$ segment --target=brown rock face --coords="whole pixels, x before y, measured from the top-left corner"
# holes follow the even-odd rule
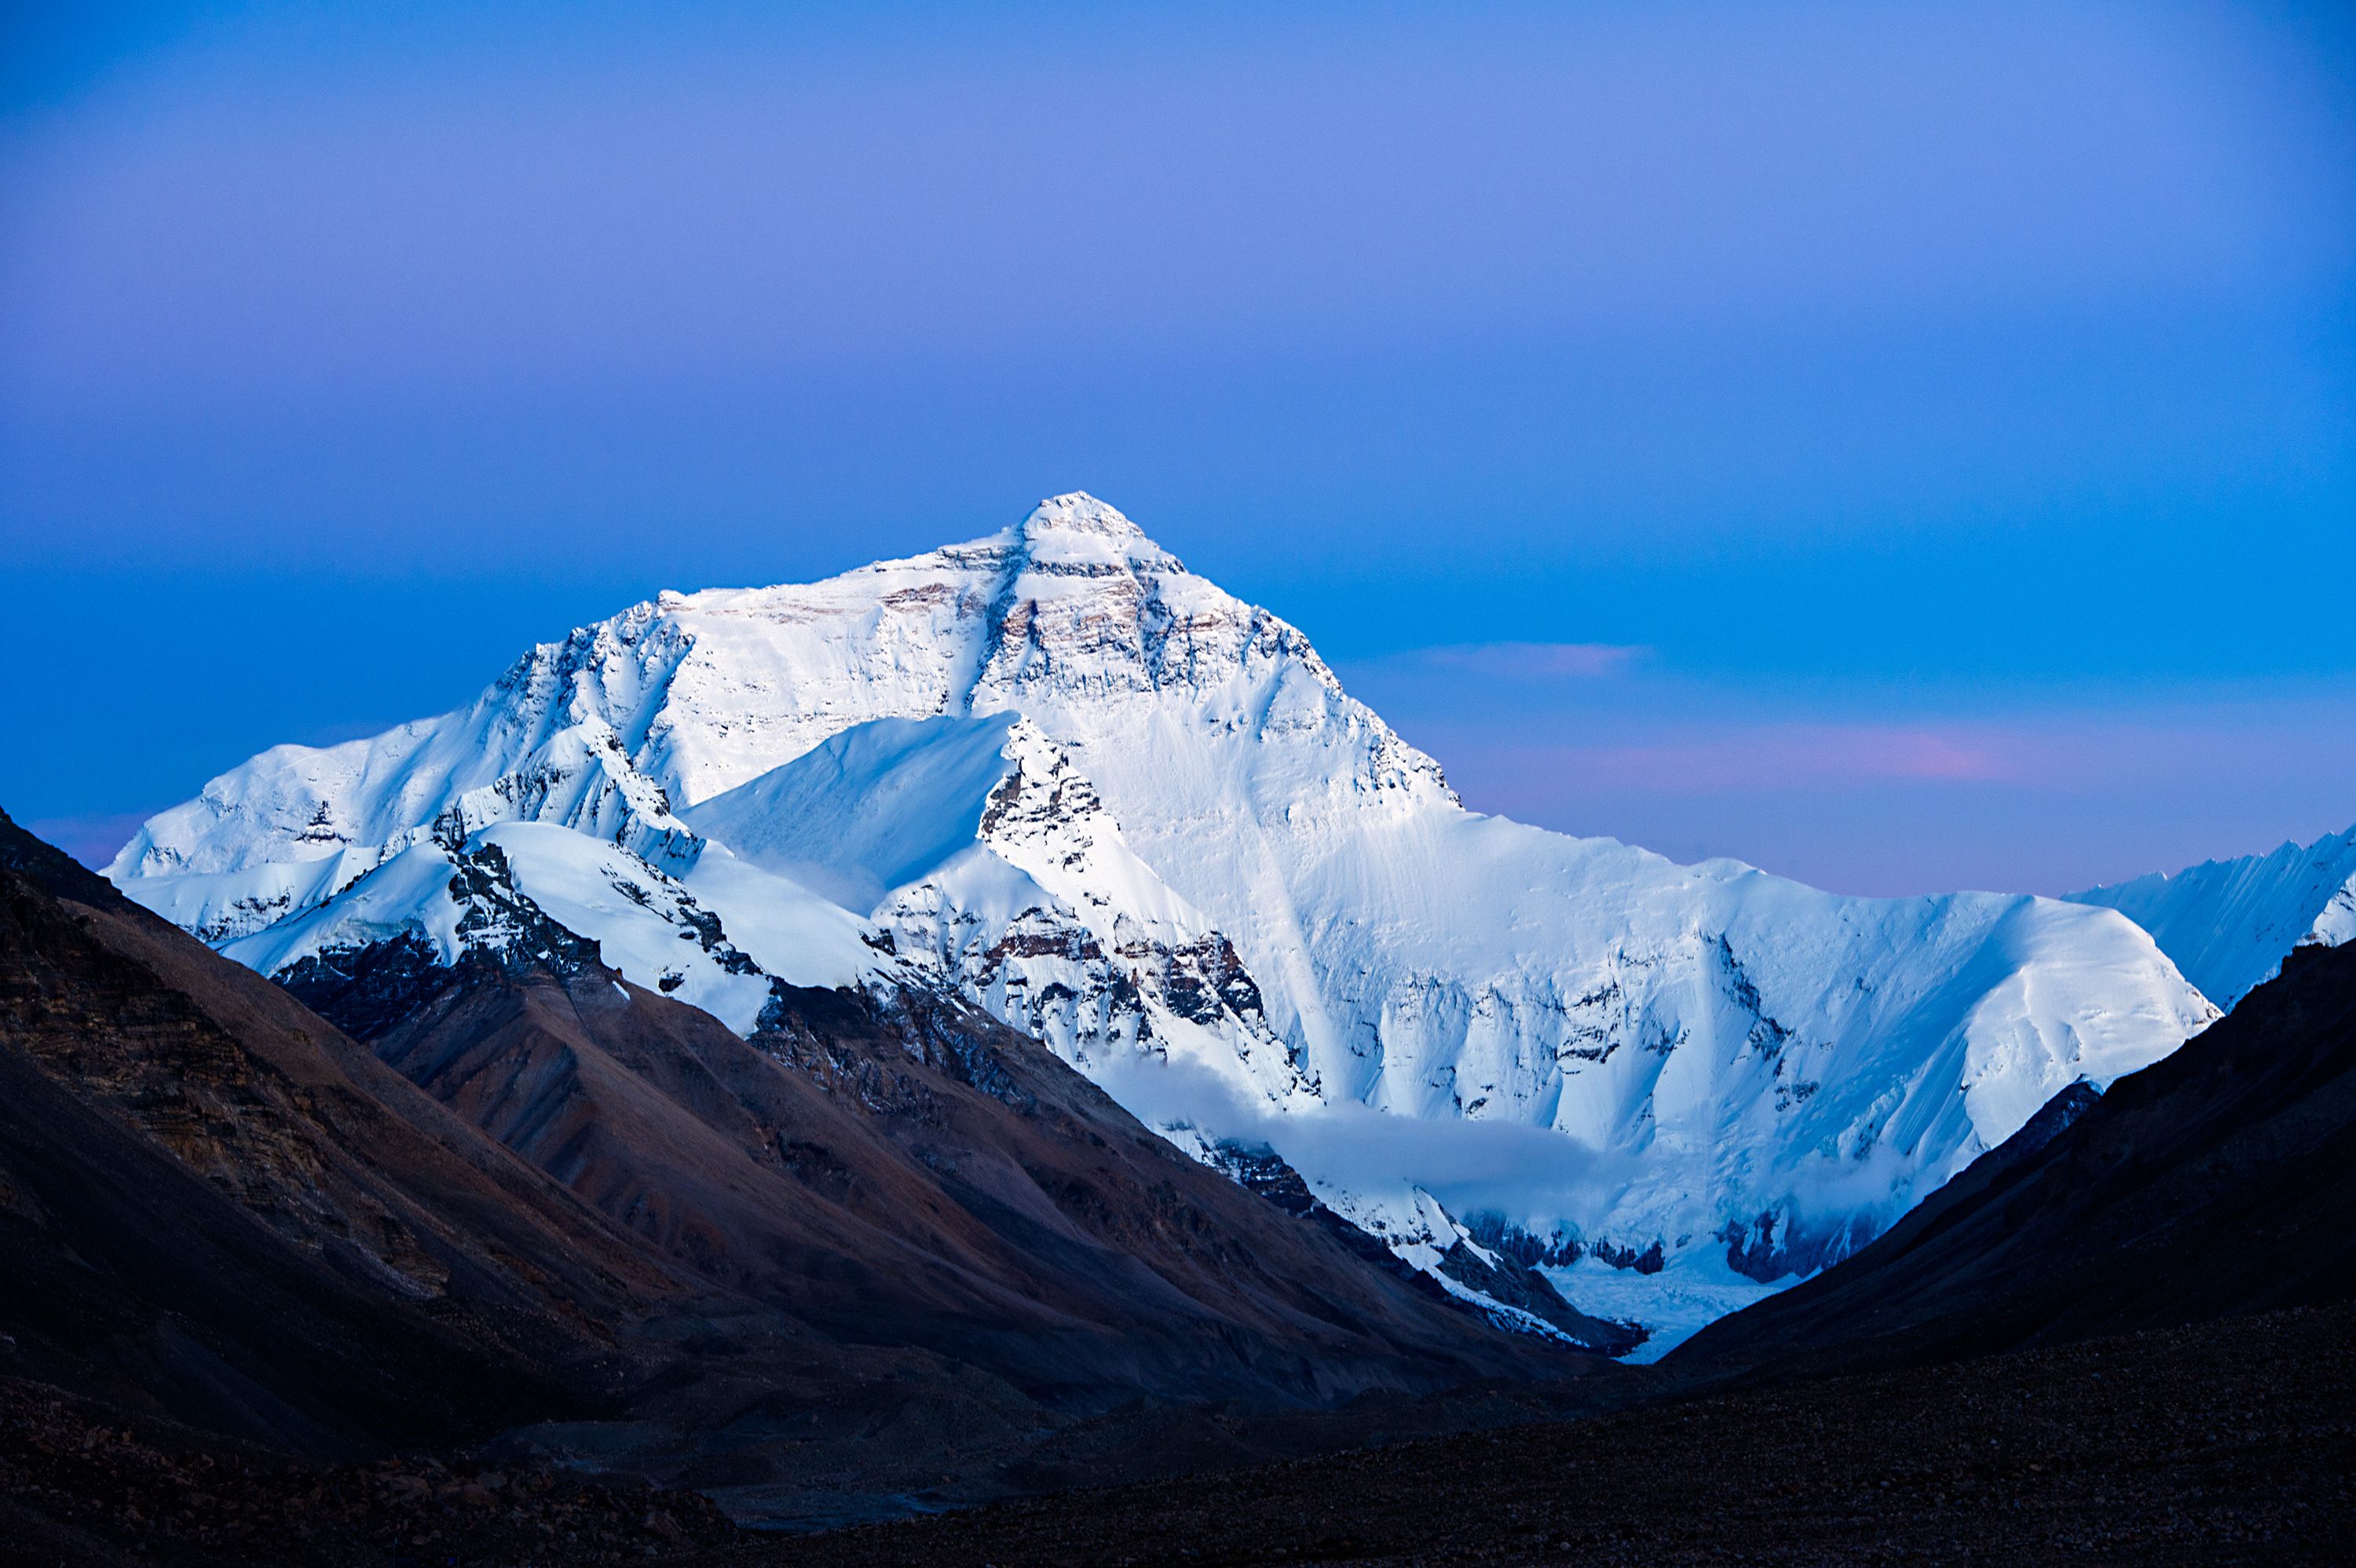
[[[208,951],[0,817],[0,1369],[220,1433],[321,1456],[501,1439],[519,1464],[551,1456],[708,1488],[743,1514],[804,1520],[865,1515],[1055,1485],[1078,1453],[1104,1474],[1164,1466],[1177,1408],[1301,1413],[1370,1392],[1393,1397],[1485,1380],[1555,1381],[1597,1363],[1494,1328],[1317,1219],[1288,1213],[1177,1153],[1036,1043],[954,1002],[779,989],[758,1037],[744,1041],[702,1012],[622,982],[561,929],[447,969],[395,943],[307,972],[303,995],[372,1037],[364,1046],[293,996]],[[1231,1436],[1191,1450],[1197,1464],[1245,1453]]]
[[[911,996],[885,1007],[861,996],[780,987],[761,1034],[746,1042],[702,1012],[624,983],[599,965],[573,975],[471,963],[434,977],[439,989],[372,1042],[384,1061],[680,1266],[836,1340],[919,1347],[973,1365],[1059,1407],[1099,1408],[1140,1394],[1325,1402],[1372,1388],[1416,1389],[1576,1362],[1478,1327],[1430,1287],[1379,1268],[1169,1147],[1036,1042],[962,1005]]]
[[[14,1337],[8,1368],[261,1440],[355,1448],[485,1432],[532,1413],[578,1408],[607,1380],[608,1337],[585,1325],[622,1322],[683,1287],[564,1190],[469,1131],[284,993],[213,955],[0,817],[0,1319]]]

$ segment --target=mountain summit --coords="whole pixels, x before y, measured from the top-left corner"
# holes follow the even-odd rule
[[[772,984],[954,993],[1044,1041],[1165,1135],[1215,1164],[1269,1147],[1332,1204],[1462,1291],[1466,1258],[1515,1257],[1667,1328],[1675,1299],[1692,1321],[1849,1251],[2076,1082],[2096,1086],[2163,1056],[2215,1014],[2140,929],[2110,909],[1978,893],[1888,901],[1835,897],[1728,860],[1686,868],[1611,839],[1569,837],[1463,809],[1437,765],[1349,695],[1298,628],[1190,572],[1111,507],[1075,492],[994,535],[809,584],[667,594],[530,651],[466,709],[335,748],[267,751],[143,827],[109,872],[134,898],[267,974],[408,938],[452,964],[497,926],[466,868],[495,846],[508,891],[599,947],[625,976],[754,1031]]]
[[[1044,536],[1057,534],[1085,535],[1108,539],[1175,571],[1184,570],[1146,535],[1140,527],[1117,508],[1084,492],[1074,491],[1043,499],[1015,529],[1017,536],[1027,544],[1034,544]]]

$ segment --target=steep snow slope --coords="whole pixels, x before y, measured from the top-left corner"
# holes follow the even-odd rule
[[[111,871],[134,896],[222,941],[330,898],[358,867],[511,819],[557,823],[648,858],[699,896],[715,843],[874,923],[865,934],[1041,1036],[1182,1140],[1265,1140],[1408,1254],[1461,1238],[1457,1219],[1485,1209],[1545,1238],[1547,1263],[1722,1244],[1735,1267],[1767,1279],[1837,1256],[2082,1076],[2100,1083],[2162,1056],[2214,1015],[2139,928],[2108,910],[1976,893],[1902,901],[1839,899],[1725,861],[1687,868],[1611,840],[1569,838],[1463,810],[1437,766],[1349,696],[1297,629],[1192,574],[1108,506],[1066,495],[998,536],[808,585],[665,596],[531,652],[466,710],[340,748],[269,752],[143,828]]]
[[[2231,1009],[2251,989],[2279,973],[2283,959],[2295,946],[2340,944],[2356,937],[2356,827],[2303,847],[2287,842],[2270,854],[2205,862],[2173,874],[2157,873],[2064,896],[2072,901],[2117,909],[2147,929],[2189,980],[2221,1008]]]
[[[1314,1101],[1298,1057],[1269,1028],[1260,994],[1229,941],[1135,854],[1068,753],[1027,720],[1003,713],[978,719],[881,720],[851,727],[782,767],[686,811],[688,824],[752,862],[835,895],[877,922],[887,946],[1085,1068],[1104,1068],[1138,1051],[1166,1059],[1173,1051],[1253,1101]]]

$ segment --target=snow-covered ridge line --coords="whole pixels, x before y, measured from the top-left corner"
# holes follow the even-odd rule
[[[631,851],[552,823],[504,822],[481,829],[453,847],[431,840],[404,848],[333,897],[221,945],[222,953],[266,975],[284,976],[300,965],[408,939],[445,966],[476,953],[503,958],[523,923],[550,923],[567,936],[596,944],[602,961],[637,983],[711,1012],[739,1033],[751,1034],[770,995],[770,976],[804,986],[897,986],[907,977],[866,942],[864,926],[839,908],[716,850],[684,880],[667,874]]]
[[[2305,846],[2286,842],[2270,853],[2203,863],[2172,874],[2160,872],[2064,896],[2072,901],[2116,909],[2147,930],[2190,982],[2220,1008],[2230,1010],[2250,989],[2278,974],[2285,956],[2297,945],[2336,945],[2356,938],[2356,827]]]
[[[530,651],[466,709],[339,748],[270,751],[149,823],[110,872],[137,899],[230,944],[359,901],[369,869],[427,845],[445,854],[533,823],[642,862],[684,889],[769,971],[747,923],[841,939],[832,972],[891,964],[962,993],[1046,1041],[1150,1122],[1274,1147],[1333,1207],[1411,1252],[1429,1239],[1428,1202],[1582,1243],[1591,1257],[1702,1254],[1762,1277],[1808,1270],[1880,1226],[2074,1081],[2106,1082],[2167,1053],[2214,1014],[2140,927],[2105,908],[1975,893],[1890,901],[1839,898],[1725,860],[1689,868],[1610,840],[1573,838],[1464,811],[1437,765],[1349,695],[1298,629],[1192,573],[1112,507],[1078,494],[1052,498],[1001,534],[809,584],[669,594]],[[583,901],[574,918],[637,920]]]

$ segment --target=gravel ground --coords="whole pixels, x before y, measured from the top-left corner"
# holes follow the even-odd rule
[[[1897,1374],[1817,1382],[1193,1478],[1033,1500],[784,1542],[729,1558],[824,1568],[939,1564],[1611,1564],[2038,1563],[2201,1564],[2350,1563],[2356,1551],[2356,1307],[2342,1306],[2121,1338]]]
[[[0,1566],[131,1564],[505,1565],[665,1562],[710,1568],[925,1568],[935,1565],[1568,1563],[1673,1568],[1686,1564],[2327,1563],[2356,1557],[2356,1306],[2288,1312],[1887,1375],[1807,1383],[1106,1490],[1085,1491],[828,1534],[783,1538],[739,1533],[701,1497],[446,1457],[355,1466],[306,1465],[68,1397],[39,1384],[0,1381]]]
[[[635,1563],[670,1559],[737,1538],[734,1527],[702,1496],[589,1483],[568,1473],[429,1458],[335,1467],[309,1465],[70,1397],[47,1385],[0,1379],[0,1565],[83,1568],[127,1563],[307,1565],[381,1568]]]

